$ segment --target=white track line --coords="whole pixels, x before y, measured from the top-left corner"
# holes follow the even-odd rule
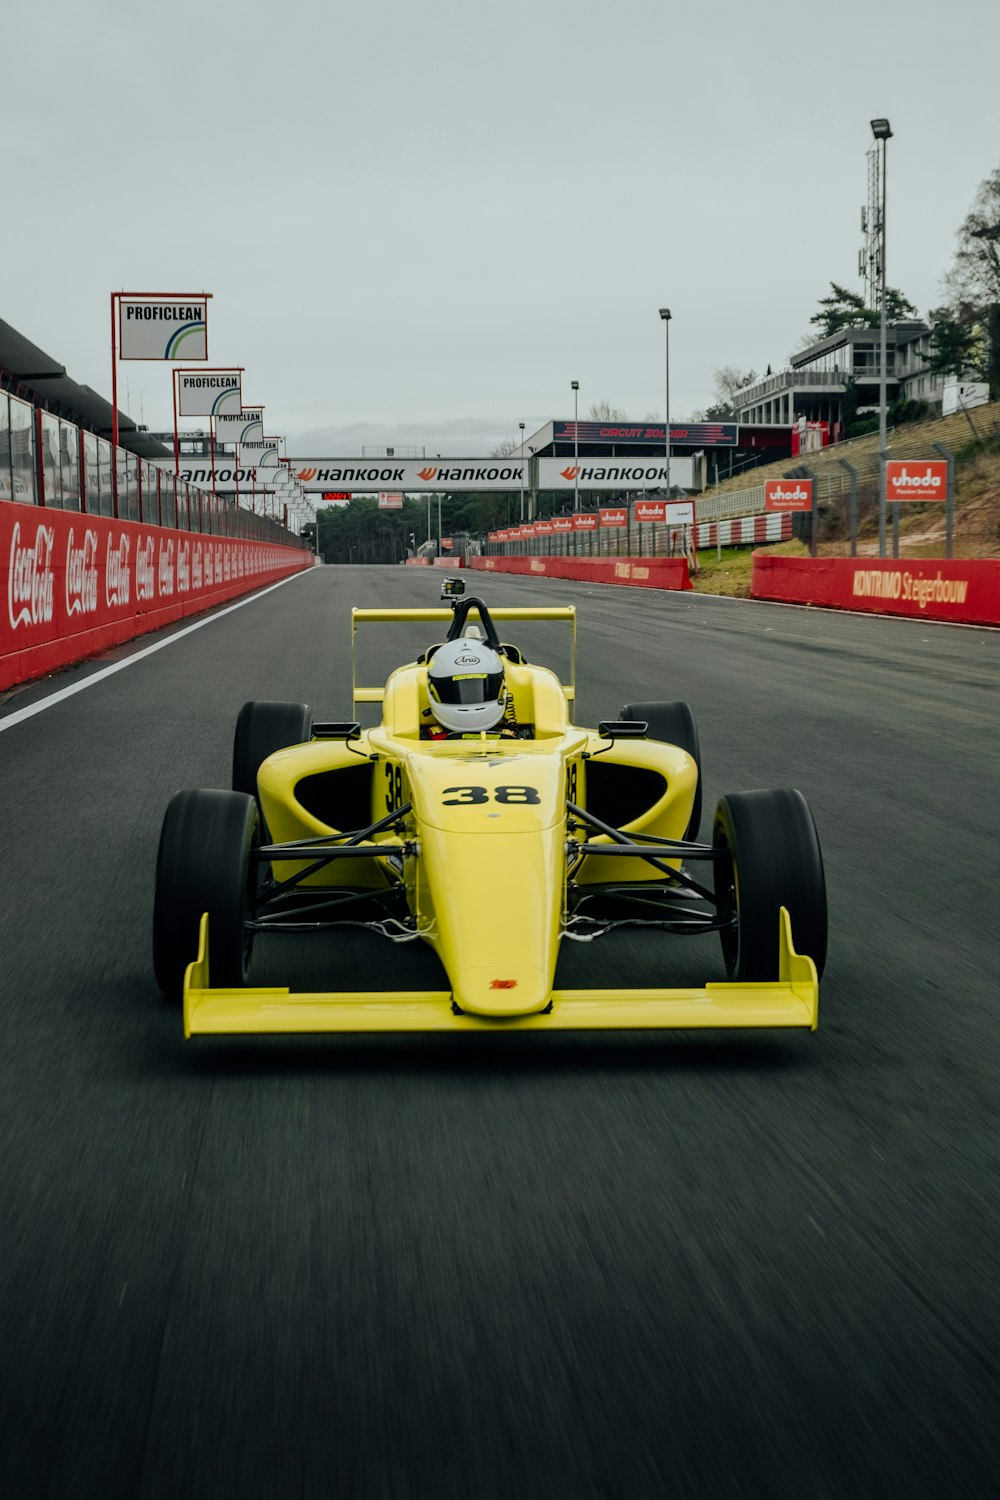
[[[261,599],[269,593],[302,576],[310,576],[311,570],[304,569],[299,572],[202,618],[159,641],[138,651],[122,660],[91,674],[81,681],[56,691],[27,707],[0,718],[0,733],[34,716],[176,642],[197,630],[250,603]],[[25,689],[33,684],[25,683]]]

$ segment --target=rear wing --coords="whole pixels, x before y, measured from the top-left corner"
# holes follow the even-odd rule
[[[352,697],[354,705],[367,702],[383,702],[385,686],[362,686],[357,682],[357,634],[359,625],[382,623],[451,623],[454,611],[449,608],[403,608],[369,609],[353,608],[352,613]],[[565,607],[507,608],[490,608],[489,617],[497,624],[509,621],[555,622],[567,624],[570,629],[570,659],[569,682],[563,684],[563,692],[568,702],[575,702],[576,640],[576,609],[572,606]],[[479,615],[474,606],[470,611],[470,617]]]

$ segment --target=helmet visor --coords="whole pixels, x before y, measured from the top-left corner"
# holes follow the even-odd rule
[[[469,706],[499,701],[504,678],[502,673],[469,673],[440,678],[428,677],[428,691],[432,700],[448,705]]]

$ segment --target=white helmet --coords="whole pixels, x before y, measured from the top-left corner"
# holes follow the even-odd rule
[[[496,651],[481,641],[467,638],[443,643],[433,654],[428,667],[427,683],[432,712],[439,723],[450,732],[477,732],[493,729],[503,718],[506,702],[503,663]]]

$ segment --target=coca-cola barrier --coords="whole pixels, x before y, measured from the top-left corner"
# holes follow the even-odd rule
[[[782,557],[761,553],[753,556],[751,592],[754,598],[967,624],[1000,625],[1000,560],[870,559]]]
[[[312,553],[278,543],[183,532],[77,513],[8,504],[0,505],[0,581],[5,607],[0,607],[0,690],[32,679],[312,566]]]
[[[469,564],[474,570],[560,578],[571,580],[675,590],[692,589],[687,560],[683,558],[604,558],[540,557],[523,556],[519,557],[470,557]]]

